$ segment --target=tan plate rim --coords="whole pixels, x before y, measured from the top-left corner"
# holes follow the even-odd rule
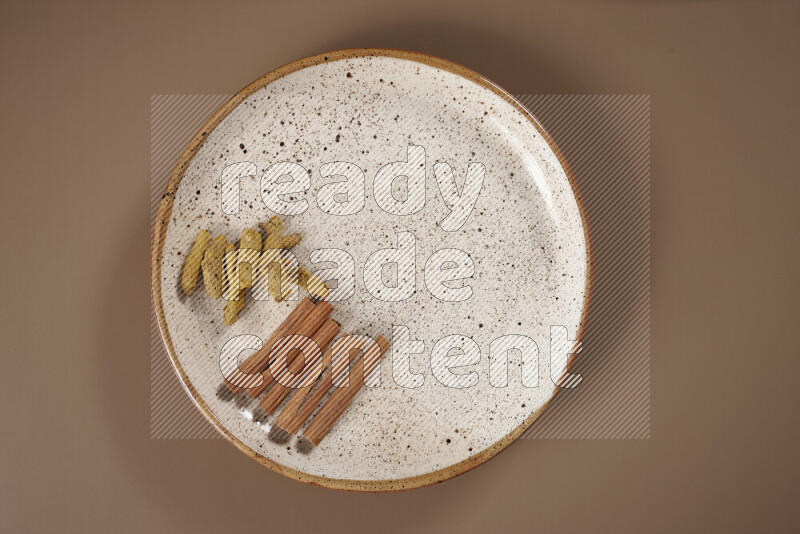
[[[308,474],[282,465],[261,455],[228,431],[214,415],[190,382],[176,356],[170,333],[166,324],[160,284],[163,247],[176,192],[184,173],[207,137],[231,111],[256,91],[293,72],[322,63],[353,58],[376,56],[402,59],[417,62],[455,74],[489,89],[507,101],[526,117],[546,141],[557,157],[567,176],[578,205],[583,224],[587,253],[586,288],[582,315],[575,346],[583,339],[589,312],[593,282],[593,253],[585,207],[573,175],[562,153],[545,129],[520,102],[496,84],[474,71],[455,63],[423,53],[397,49],[363,48],[337,50],[308,57],[292,62],[265,75],[245,87],[218,109],[195,136],[182,154],[171,176],[161,200],[155,224],[151,247],[151,293],[161,335],[172,364],[182,384],[202,413],[222,435],[247,455],[276,472],[296,480],[318,486],[347,491],[380,492],[399,491],[417,488],[445,481],[476,467],[490,459],[517,439],[541,414],[558,392],[558,387],[547,402],[515,429],[486,449],[462,461],[442,469],[421,475],[401,479],[372,481],[328,478]],[[574,362],[574,353],[568,361],[566,374]]]

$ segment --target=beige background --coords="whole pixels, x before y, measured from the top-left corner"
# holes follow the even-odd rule
[[[800,4],[793,2],[632,1],[558,2],[314,2],[3,2],[0,8],[1,117],[3,280],[0,464],[0,531],[151,532],[276,531],[427,531],[484,532],[491,528],[545,532],[694,531],[792,531],[800,525],[794,506],[798,489],[797,351],[791,338],[798,313],[796,197],[799,165]],[[653,292],[652,419],[650,440],[522,440],[479,469],[437,486],[398,495],[352,495],[308,487],[263,469],[222,440],[150,440],[149,435],[149,290],[148,286],[149,108],[151,94],[230,94],[272,68],[305,55],[349,46],[393,46],[430,52],[475,68],[514,93],[643,93],[652,95]]]

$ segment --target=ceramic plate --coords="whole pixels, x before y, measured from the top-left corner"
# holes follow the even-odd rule
[[[298,61],[264,76],[237,94],[210,119],[185,151],[172,176],[160,208],[152,250],[152,297],[166,347],[181,381],[204,415],[237,447],[266,466],[298,480],[340,489],[385,491],[417,487],[450,478],[487,460],[517,438],[541,413],[564,380],[573,343],[581,335],[588,306],[590,271],[588,235],[580,201],[563,157],[542,127],[506,92],[476,73],[442,59],[411,52],[369,49],[332,52]],[[266,338],[296,303],[252,300],[233,327],[222,325],[222,301],[211,299],[202,289],[187,298],[178,284],[184,260],[199,229],[236,241],[242,231],[286,208],[296,213],[283,216],[287,232],[301,232],[304,241],[294,250],[301,265],[320,269],[310,261],[310,251],[329,248],[346,251],[354,265],[353,296],[334,305],[343,331],[385,336],[394,346],[382,361],[380,386],[364,388],[319,446],[311,449],[269,438],[273,418],[259,418],[257,402],[221,396],[220,348],[233,337],[248,334]],[[411,269],[382,270],[384,285],[400,287],[383,299],[364,280],[369,258],[380,250],[398,248],[401,240],[412,243],[414,263]],[[281,162],[308,173],[309,188],[268,206],[260,193],[264,171]],[[222,170],[237,163],[254,165],[254,175],[241,180],[237,213],[224,213],[221,191]],[[347,194],[332,195],[328,183],[344,181],[345,167],[365,181]],[[455,282],[441,282],[434,272],[459,265],[465,268]],[[535,342],[524,350],[507,350],[524,338]],[[386,188],[386,176],[400,175]],[[405,293],[411,276],[415,291]]]

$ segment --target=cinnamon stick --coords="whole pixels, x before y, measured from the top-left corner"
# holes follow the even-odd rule
[[[347,408],[363,385],[364,377],[369,375],[375,370],[382,355],[388,350],[389,344],[383,337],[379,336],[376,343],[372,344],[364,350],[364,354],[354,366],[350,374],[348,385],[339,387],[333,392],[325,404],[302,434],[315,445],[318,445],[331,429],[335,423]]]
[[[269,362],[269,356],[273,344],[295,328],[299,322],[306,318],[315,307],[314,303],[307,298],[302,300],[295,308],[270,336],[259,351],[252,355],[243,362],[238,370],[235,371],[231,377],[226,377],[226,384],[228,388],[232,393],[237,394],[247,387],[251,387],[257,380],[256,376],[244,376],[261,372],[266,368]],[[229,380],[234,377],[238,383],[245,381],[246,386],[237,386]]]
[[[274,382],[274,378],[269,370],[269,365],[279,357],[286,357],[286,366],[290,365],[297,356],[299,352],[296,348],[285,348],[287,342],[288,336],[295,334],[309,337],[313,336],[320,327],[329,317],[333,310],[332,305],[326,301],[322,301],[316,305],[306,317],[294,328],[284,332],[280,341],[275,342],[267,359],[267,364],[262,372],[263,381],[260,385],[248,388],[248,392],[253,399],[258,397]]]
[[[290,434],[296,434],[332,387],[334,376],[338,376],[349,366],[349,362],[338,362],[337,369],[332,369],[332,354],[334,350],[342,351],[349,356],[352,350],[364,348],[359,338],[348,336],[339,339],[334,344],[323,356],[323,375],[315,384],[298,389],[284,408],[276,421],[275,425]]]
[[[316,345],[317,350],[313,350],[315,345],[309,344],[303,348],[303,358],[295,357],[282,373],[276,377],[276,382],[262,400],[260,406],[268,414],[272,414],[289,394],[303,381],[304,377],[311,374],[315,371],[319,374],[319,365],[322,359],[323,352],[339,331],[340,325],[329,317],[324,324],[320,327],[311,339]]]

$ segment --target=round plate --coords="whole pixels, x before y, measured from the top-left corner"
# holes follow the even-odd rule
[[[180,379],[204,415],[230,442],[261,463],[296,480],[346,490],[385,491],[414,488],[448,479],[482,463],[510,444],[537,418],[555,394],[572,358],[551,356],[551,326],[565,326],[570,340],[580,339],[588,308],[591,273],[588,232],[577,190],[562,155],[542,127],[506,92],[476,73],[448,61],[413,52],[379,49],[335,51],[297,61],[262,77],[238,93],[210,119],[183,154],[171,178],[156,221],[151,260],[153,302],[166,348]],[[222,325],[223,301],[212,299],[200,288],[190,297],[183,294],[178,283],[185,258],[199,229],[236,241],[243,230],[273,216],[260,197],[261,174],[272,164],[289,161],[309,171],[311,187],[299,196],[308,202],[304,213],[284,217],[285,231],[302,233],[303,242],[294,250],[301,264],[311,268],[310,251],[321,248],[343,249],[354,259],[356,292],[348,300],[335,303],[334,318],[342,324],[342,331],[392,338],[393,327],[407,327],[410,338],[424,342],[424,352],[405,356],[415,377],[393,375],[395,353],[384,355],[380,387],[364,388],[320,445],[310,450],[270,438],[271,421],[258,417],[257,404],[232,401],[217,394],[222,382],[219,360],[222,345],[236,335],[251,334],[265,339],[295,304],[252,300],[232,327]],[[364,266],[373,252],[397,246],[401,231],[414,234],[416,291],[407,299],[389,303],[372,296],[364,284]],[[414,214],[395,215],[381,209],[373,188],[376,173],[390,162],[406,162],[412,146],[424,148],[425,206]],[[318,194],[323,185],[343,179],[322,174],[319,167],[330,162],[348,162],[365,172],[364,207],[350,216],[324,212]],[[425,265],[439,249],[459,249],[474,262],[474,276],[449,285],[471,287],[469,299],[452,303],[435,297],[425,279]],[[443,224],[450,212],[437,180],[447,162],[461,191],[469,163],[483,163],[484,179],[474,208],[462,226]],[[240,162],[253,162],[258,174],[241,181],[240,212],[229,216],[221,210],[220,181],[223,167]],[[478,351],[449,357],[462,365],[449,380],[430,359],[436,342],[448,336],[470,337]],[[507,335],[527,336],[538,347],[538,364],[522,366],[522,351],[508,350],[507,385],[503,385],[501,364],[506,350],[490,354],[491,342]],[[402,178],[391,195],[405,201]]]

